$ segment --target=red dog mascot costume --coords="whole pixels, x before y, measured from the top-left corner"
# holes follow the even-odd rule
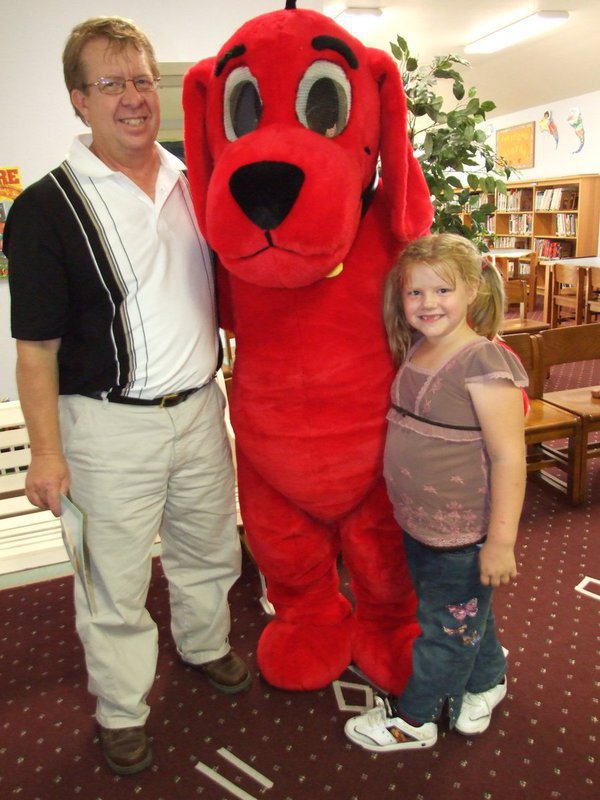
[[[200,227],[221,261],[221,323],[236,333],[236,356],[230,403],[236,442],[241,512],[251,551],[265,578],[276,615],[263,631],[258,648],[258,663],[265,680],[284,689],[317,689],[338,677],[353,660],[374,683],[399,693],[411,671],[411,644],[417,632],[414,595],[404,560],[400,530],[393,519],[381,473],[389,388],[394,374],[381,315],[383,279],[406,242],[428,231],[432,217],[429,192],[407,139],[406,103],[397,66],[385,52],[367,48],[326,16],[288,4],[286,9],[262,15],[244,24],[214,57],[192,66],[184,79],[185,147],[193,198]],[[340,552],[351,577],[355,607],[339,592],[337,563]],[[378,155],[382,163],[382,183],[377,182]]]

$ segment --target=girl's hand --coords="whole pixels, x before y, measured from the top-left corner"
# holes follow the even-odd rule
[[[517,576],[517,567],[514,552],[514,547],[509,544],[496,543],[488,541],[481,547],[479,559],[480,563],[480,577],[482,585],[497,587],[507,584]]]

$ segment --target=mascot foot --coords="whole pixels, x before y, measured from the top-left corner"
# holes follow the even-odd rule
[[[315,690],[323,688],[339,677],[351,662],[352,617],[348,616],[345,620],[331,625],[317,624],[313,621],[305,620],[301,623],[286,622],[278,619],[271,621],[263,632],[259,641],[257,653],[259,668],[264,679],[273,686],[288,690]]]
[[[400,694],[412,672],[412,643],[421,631],[417,623],[413,621],[403,623],[402,626],[392,628],[371,622],[362,621],[357,623],[353,643],[353,661],[369,680],[385,691],[396,695]]]

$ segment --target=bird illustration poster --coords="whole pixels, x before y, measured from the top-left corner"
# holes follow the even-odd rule
[[[547,132],[554,138],[556,148],[558,148],[559,140],[559,135],[558,128],[553,118],[552,111],[546,110],[543,116],[539,123],[540,129],[542,133]]]
[[[585,145],[585,131],[582,114],[579,108],[576,107],[571,109],[567,117],[567,122],[573,129],[577,137],[579,143],[577,149],[573,151],[574,154],[579,153]]]

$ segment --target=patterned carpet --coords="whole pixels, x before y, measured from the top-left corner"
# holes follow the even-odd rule
[[[256,677],[249,693],[231,698],[213,691],[199,675],[180,664],[170,638],[165,579],[156,559],[148,606],[160,628],[160,655],[157,679],[150,698],[153,711],[148,724],[156,752],[152,769],[133,777],[117,778],[103,764],[95,736],[92,698],[88,695],[81,647],[74,630],[71,577],[0,591],[0,797],[4,800],[226,800],[237,797],[247,800],[387,800],[395,797],[404,800],[593,800],[600,798],[598,640],[600,602],[575,588],[585,576],[600,579],[600,458],[590,464],[588,501],[577,509],[566,505],[559,494],[534,481],[529,481],[518,546],[519,578],[515,584],[496,593],[496,614],[502,642],[509,651],[509,691],[506,700],[496,709],[489,731],[479,738],[467,739],[442,727],[435,748],[398,755],[372,755],[346,742],[342,727],[350,712],[340,711],[333,688],[307,693],[286,693],[267,686],[256,672],[255,645],[266,618],[258,602],[260,582],[252,563],[245,559],[243,576],[232,592],[233,646],[252,666]],[[226,789],[195,767],[200,761],[232,784]],[[260,773],[253,776],[221,755],[223,747]],[[347,670],[342,680],[360,684],[361,678]],[[599,364],[594,362],[591,375],[600,383]]]

